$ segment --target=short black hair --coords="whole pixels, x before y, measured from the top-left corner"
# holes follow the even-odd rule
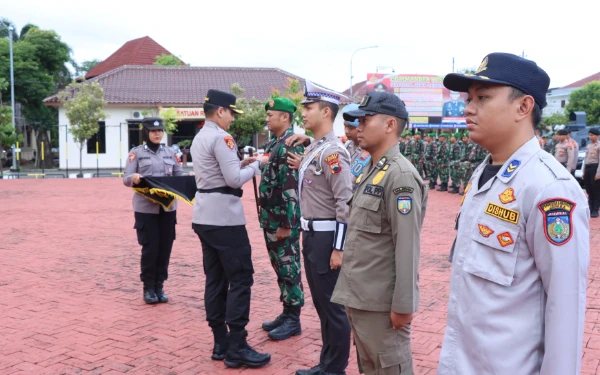
[[[209,103],[204,103],[204,105],[203,105],[205,117],[212,117],[217,111],[219,107],[219,106]]]
[[[283,111],[281,112],[288,115],[288,121],[290,125],[293,123],[293,113],[285,111]]]
[[[333,103],[326,101],[321,100],[321,101],[317,102],[319,103],[319,109],[330,108],[332,114],[331,118],[333,122],[334,121],[336,117],[339,110],[339,106]]]
[[[542,119],[542,110],[538,103],[536,102],[533,109],[532,114],[532,118],[533,126],[534,130],[538,126]],[[527,95],[527,94],[520,90],[520,89],[513,87],[511,87],[511,92],[509,96],[509,101],[513,101]]]
[[[394,116],[391,117],[394,117],[396,120],[398,125],[397,134],[399,136],[401,136],[407,124],[407,121],[404,119],[399,118]]]

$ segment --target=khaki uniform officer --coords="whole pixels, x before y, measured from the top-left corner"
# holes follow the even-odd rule
[[[416,168],[397,149],[397,137],[408,121],[408,113],[403,102],[396,95],[389,93],[371,93],[365,97],[358,110],[344,114],[345,120],[360,119],[358,140],[361,146],[372,154],[373,160],[357,179],[350,205],[348,236],[342,270],[331,301],[344,305],[353,331],[361,372],[370,375],[386,375],[413,374],[410,338],[412,315],[417,310],[419,302],[418,271],[420,248],[420,235],[424,217],[428,193],[424,183]]]
[[[251,248],[245,225],[245,218],[241,200],[243,184],[259,173],[261,165],[269,159],[265,155],[255,162],[253,157],[240,162],[237,153],[237,147],[233,138],[227,131],[235,118],[235,113],[242,113],[235,107],[236,99],[234,95],[216,90],[208,90],[204,106],[206,121],[202,130],[195,136],[191,148],[198,191],[195,198],[192,226],[202,245],[204,272],[206,276],[205,297],[206,318],[213,332],[215,342],[212,359],[224,360],[227,367],[237,367],[244,365],[251,367],[261,367],[270,361],[270,355],[258,353],[246,343],[247,332],[245,328],[249,321],[251,289],[254,271],[251,256]],[[228,336],[227,325],[230,331]]]
[[[600,168],[599,164],[600,158],[600,143],[597,138],[600,134],[600,129],[596,128],[591,128],[589,131],[589,137],[591,142],[587,145],[584,163],[583,178],[585,188],[588,195],[588,203],[590,207],[591,217],[596,218],[599,216],[598,211],[600,207]]]
[[[450,90],[468,92],[468,100],[464,112],[471,140],[491,153],[476,170],[466,188],[461,208],[456,220],[457,234],[454,247],[446,328],[438,369],[439,375],[524,374],[564,375],[580,373],[586,304],[587,271],[589,263],[589,209],[581,188],[569,172],[541,148],[533,130],[540,122],[550,78],[535,62],[507,53],[492,53],[485,57],[475,74],[448,73],[443,83]]]
[[[308,370],[297,370],[297,375],[318,374],[344,374],[348,363],[350,344],[350,327],[343,306],[330,301],[340,271],[347,229],[348,201],[351,195],[351,178],[348,153],[333,131],[333,122],[336,116],[341,95],[306,81],[305,99],[303,103],[303,117],[306,128],[314,133],[315,141],[307,148],[299,170],[299,196],[301,211],[302,243],[306,276],[314,304],[321,323],[322,346],[319,364]]]
[[[568,133],[567,129],[562,129],[557,131],[559,138],[560,142],[556,146],[554,155],[557,161],[561,164],[571,172],[569,169],[573,164],[573,160],[578,159],[574,148],[567,139]]]
[[[142,246],[140,278],[144,286],[143,295],[144,300],[147,304],[162,303],[168,302],[168,297],[163,289],[164,282],[168,277],[168,267],[173,244],[176,236],[176,217],[177,201],[167,211],[159,204],[151,201],[140,194],[135,193],[132,200],[135,217],[135,228],[137,233],[138,243]],[[164,133],[164,124],[161,118],[148,117],[143,120],[141,133],[145,144],[132,148],[128,156],[123,177],[124,185],[130,187],[139,184],[141,178],[148,176],[179,176],[188,174],[178,165],[174,151],[160,143]]]

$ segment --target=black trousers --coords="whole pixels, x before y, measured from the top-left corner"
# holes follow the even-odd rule
[[[244,330],[249,321],[251,291],[254,271],[251,256],[251,248],[248,235],[245,226],[219,226],[192,224],[193,229],[200,239],[203,255],[203,265],[205,276],[205,301],[206,319],[213,330],[221,328],[227,324],[231,332],[238,332]]]
[[[137,230],[138,243],[142,246],[141,263],[141,271],[140,278],[146,288],[154,288],[156,284],[162,284],[168,277],[168,269],[173,243],[176,237],[176,211],[166,212],[161,206],[159,214],[153,214],[134,212],[135,222],[134,228]]]
[[[588,195],[588,201],[591,211],[598,210],[600,207],[600,180],[595,180],[596,172],[598,168],[598,164],[590,164],[584,166],[584,184],[586,191]]]
[[[350,325],[345,311],[345,307],[339,304],[330,301],[341,269],[334,270],[330,269],[330,260],[333,249],[334,232],[321,232],[303,231],[302,236],[302,241],[306,276],[314,304],[321,323],[322,347],[320,358],[320,362],[323,366],[325,372],[338,373],[343,373],[347,367],[350,351]]]

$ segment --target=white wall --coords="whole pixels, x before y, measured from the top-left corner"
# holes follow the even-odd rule
[[[106,129],[106,153],[98,155],[98,160],[95,153],[87,154],[87,145],[84,145],[82,153],[82,164],[84,169],[95,169],[98,161],[100,168],[111,168],[118,169],[120,165],[124,168],[129,151],[128,127],[126,119],[132,119],[132,111],[137,110],[139,111],[145,108],[133,107],[129,108],[109,106],[105,108],[105,113],[109,116],[105,119]],[[71,133],[65,134],[65,130],[70,126],[69,122],[65,114],[64,107],[59,108],[59,151],[60,169],[66,169],[67,165],[67,153],[68,155],[68,165],[69,169],[79,169],[79,145],[74,142]],[[161,142],[166,143],[167,137],[166,132]]]
[[[569,94],[578,88],[569,88],[567,89],[555,89],[546,95],[547,106],[543,110],[543,116],[549,116],[556,113],[563,114],[565,113],[565,108],[561,107],[561,102],[565,99],[565,105],[568,104]]]

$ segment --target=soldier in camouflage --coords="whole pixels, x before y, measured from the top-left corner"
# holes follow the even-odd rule
[[[476,144],[470,140],[468,131],[463,134],[463,147],[460,159],[461,170],[460,175],[460,179],[465,188],[472,175],[477,164],[475,164],[476,150]],[[463,195],[463,192],[458,194]]]
[[[410,131],[406,133],[405,138],[405,145],[404,156],[410,161],[412,156],[414,143],[412,138],[413,136],[412,131],[411,133]]]
[[[448,134],[443,132],[440,136],[440,141],[438,149],[435,158],[437,162],[438,169],[438,173],[440,180],[440,187],[437,191],[448,191],[448,186],[449,175],[448,173],[449,169],[448,160],[450,152],[450,142],[448,142]]]
[[[417,131],[414,136],[414,139],[412,148],[411,159],[411,163],[414,165],[418,172],[420,177],[423,178],[424,164],[423,162],[424,160],[425,142],[421,138],[421,134]]]
[[[436,156],[438,151],[439,145],[435,138],[436,134],[435,133],[431,133],[428,135],[429,141],[425,149],[425,164],[429,181],[429,187],[432,191],[434,189],[437,183],[438,173]]]
[[[398,137],[398,144],[400,152],[403,156],[405,154],[406,144],[404,140],[404,134]]]
[[[266,245],[271,263],[277,276],[277,281],[280,291],[280,300],[283,304],[283,312],[273,321],[263,323],[262,328],[269,332],[268,336],[274,340],[284,340],[301,333],[300,316],[301,308],[304,304],[303,286],[301,279],[301,266],[299,240],[300,234],[300,208],[298,200],[298,171],[290,168],[287,163],[287,157],[289,152],[300,154],[304,153],[303,145],[287,146],[284,141],[294,134],[291,122],[296,108],[295,104],[287,98],[275,98],[266,103],[267,119],[266,121],[270,131],[274,133],[276,137],[269,142],[265,150],[269,157],[268,163],[263,167],[259,189],[260,195],[260,224],[264,231]]]
[[[452,194],[458,194],[461,182],[459,177],[460,175],[460,160],[463,144],[458,133],[454,133],[451,137],[451,144],[448,161],[449,161],[449,173],[452,180],[452,184],[449,189],[448,192]]]

